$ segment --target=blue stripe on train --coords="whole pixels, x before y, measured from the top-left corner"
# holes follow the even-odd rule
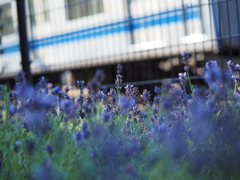
[[[133,31],[139,29],[154,26],[167,24],[179,22],[186,20],[194,19],[196,18],[200,18],[198,8],[190,7],[185,13],[185,17],[183,17],[182,9],[177,9],[170,11],[163,12],[151,15],[135,18],[125,20],[117,22],[99,26],[76,31],[39,39],[29,41],[29,46],[30,50],[33,50],[42,47],[64,43],[74,41],[82,40],[95,37],[112,34],[116,33]],[[20,50],[19,45],[12,45],[14,46],[2,47],[0,45],[0,50],[3,50],[3,54],[12,53]],[[132,23],[132,27],[130,30],[130,21]]]

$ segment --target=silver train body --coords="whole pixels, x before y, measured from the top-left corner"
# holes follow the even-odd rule
[[[40,74],[43,72],[53,72],[59,70],[69,69],[130,61],[146,60],[152,57],[157,58],[162,58],[172,56],[178,56],[181,51],[208,52],[218,53],[221,48],[230,47],[235,48],[239,48],[239,28],[235,22],[239,17],[238,11],[240,4],[237,0],[232,0],[227,7],[218,0],[88,0],[88,3],[95,1],[101,8],[90,14],[80,16],[76,18],[77,15],[71,14],[73,7],[81,7],[77,3],[67,4],[68,0],[49,0],[46,9],[42,0],[33,0],[32,7],[26,2],[26,16],[31,65],[31,70],[33,74]],[[12,17],[12,33],[1,35],[0,54],[0,67],[2,71],[0,78],[4,78],[13,77],[17,72],[21,70],[21,64],[16,7],[16,2],[12,0],[0,0],[0,7],[8,5],[8,15]],[[31,12],[31,8],[34,9],[34,16]],[[49,19],[46,21],[46,14]],[[229,37],[232,38],[229,43]]]

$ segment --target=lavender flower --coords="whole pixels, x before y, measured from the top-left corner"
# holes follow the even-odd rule
[[[222,74],[221,70],[218,66],[217,61],[211,60],[212,61],[208,61],[205,66],[205,70],[204,75],[205,80],[208,84],[210,88],[211,89],[212,89],[218,85],[222,83]]]
[[[229,71],[233,73],[234,71],[235,73],[235,66],[233,62],[231,61],[233,60],[229,60],[227,63],[227,64]]]
[[[172,109],[173,106],[172,99],[167,97],[163,97],[162,100],[162,105],[164,109],[168,110]]]
[[[134,98],[137,96],[138,92],[139,92],[137,87],[135,87],[132,85],[126,85],[125,88],[127,97],[128,96]]]
[[[88,105],[84,106],[84,107],[86,114],[91,114],[93,110],[93,107],[91,105]]]
[[[82,141],[84,137],[84,133],[81,131],[76,131],[73,136],[73,138],[75,142],[76,145],[80,145],[80,144]]]
[[[30,85],[22,85],[24,86],[17,84],[16,83],[15,91],[17,92],[18,96],[18,98],[22,99],[26,99],[33,98],[35,95],[35,89]]]
[[[117,74],[122,74],[123,65],[119,64],[117,64]]]
[[[138,106],[139,105],[136,105],[132,107],[132,111],[134,116],[139,115],[141,115],[141,111]]]
[[[234,82],[236,82],[240,81],[240,75],[238,74],[233,74],[231,77]]]
[[[116,90],[113,88],[112,87],[108,93],[108,96],[110,96],[110,99],[113,104],[117,103],[116,102]]]
[[[155,86],[154,87],[154,91],[156,94],[160,94],[161,92],[161,87]]]
[[[80,89],[80,93],[83,94],[84,86],[85,81],[81,80],[83,81],[76,81],[76,87]]]
[[[65,93],[68,93],[71,89],[72,88],[67,86],[65,89]]]
[[[164,122],[162,122],[158,127],[158,131],[161,132],[165,131],[167,127],[167,124]]]
[[[72,112],[74,104],[74,101],[72,100],[63,100],[60,104],[60,108],[64,113],[68,114]]]
[[[116,75],[115,84],[120,85],[122,82],[122,78],[123,76],[119,74]],[[120,89],[121,89],[121,87],[117,87]]]
[[[95,100],[102,101],[106,98],[106,96],[103,91],[98,91],[95,97]]]
[[[37,90],[42,89],[40,88],[47,89],[48,82],[48,78],[47,80],[46,78],[42,76],[39,80],[39,81],[36,86]]]
[[[185,84],[186,86],[187,76],[186,72],[183,73],[180,73],[178,74],[179,78],[180,84],[184,86]]]
[[[209,60],[211,61],[206,62],[205,66],[205,70],[210,70],[214,68],[217,68],[218,66],[217,61],[213,60]]]
[[[113,114],[109,112],[105,112],[102,114],[102,118],[105,123],[107,123],[111,121],[113,117]]]
[[[145,89],[145,91],[144,89],[142,95],[140,95],[144,102],[145,101],[149,101],[150,100],[150,96],[151,96],[150,92]]]
[[[235,64],[231,61],[233,60],[229,60],[227,63],[227,64],[229,71],[233,73],[238,72],[240,71],[240,65],[239,64],[233,65]]]
[[[94,79],[90,81],[88,85],[88,87],[90,91],[90,92],[94,93],[94,94],[98,92],[101,86],[100,80],[99,82],[97,79]]]
[[[86,100],[86,105],[91,105],[93,102],[93,98],[90,96],[88,96]]]
[[[53,95],[57,95],[60,96],[64,93],[60,86],[57,86],[53,88],[52,87],[51,91]]]
[[[183,64],[185,64],[185,65],[189,63],[189,56],[190,58],[189,53],[190,52],[186,51],[181,53],[182,54]]]
[[[28,101],[28,103],[26,103],[26,105],[29,109],[30,110],[36,110],[40,111],[45,110],[47,111],[54,107],[56,100],[55,96],[51,95],[38,95]]]
[[[9,111],[11,116],[14,116],[12,115],[16,114],[17,110],[15,106],[13,105],[11,105]]]
[[[76,99],[77,103],[81,106],[83,106],[84,98],[84,97],[85,96],[81,95],[77,98]]]
[[[113,106],[110,104],[106,104],[104,108],[104,112],[113,112]]]
[[[95,77],[89,82],[88,87],[93,94],[96,94],[99,90],[101,86],[101,82],[103,81],[104,77],[104,75],[102,71],[101,70],[97,70],[95,74]]]
[[[182,99],[184,95],[184,91],[181,89],[173,89],[172,95],[174,100],[177,101]]]
[[[126,109],[131,107],[135,104],[135,100],[127,98],[126,96],[122,95],[120,95],[118,101],[118,106],[121,108]]]
[[[10,92],[9,95],[9,99],[12,104],[17,103],[18,98],[18,94],[15,90],[14,92]]]
[[[84,119],[85,118],[85,114],[82,108],[81,110],[80,108],[79,113],[79,118]]]
[[[155,96],[154,99],[154,103],[155,105],[159,105],[160,103],[160,97],[159,96]]]
[[[95,74],[95,77],[94,77],[97,81],[102,82],[103,81],[105,76],[102,70],[97,70]]]
[[[22,70],[21,72],[19,72],[15,78],[17,82],[21,84],[21,85],[25,85],[27,81],[26,82],[25,74]]]

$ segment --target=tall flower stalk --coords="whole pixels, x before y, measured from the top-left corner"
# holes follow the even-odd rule
[[[120,91],[122,87],[120,86],[122,82],[122,77],[123,77],[122,73],[123,65],[119,64],[117,64],[117,73],[115,81],[117,93],[118,96],[120,93]]]
[[[189,61],[189,53],[190,52],[186,51],[181,53],[182,55],[182,56],[184,67],[185,72],[186,70],[187,77],[189,84],[191,92],[192,94],[193,92],[193,87],[191,83],[189,72],[190,66],[188,65]]]
[[[240,78],[239,74],[240,70],[240,65],[238,64],[234,65],[234,64],[230,59],[227,63],[228,68],[231,73],[233,74],[232,77],[234,84],[234,92],[235,94],[239,85]]]
[[[179,79],[180,83],[182,86],[184,90],[185,94],[188,94],[186,92],[186,88],[185,87],[187,79],[188,79],[187,76],[186,72],[182,73],[177,74],[179,75]]]

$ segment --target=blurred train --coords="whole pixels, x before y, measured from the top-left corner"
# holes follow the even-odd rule
[[[28,39],[32,74],[38,74],[59,71],[67,69],[73,69],[112,64],[153,59],[162,59],[170,57],[179,56],[180,52],[186,50],[196,53],[213,53],[217,54],[220,50],[229,48],[239,50],[240,40],[239,36],[240,26],[240,2],[237,0],[26,0],[26,15]],[[9,78],[13,77],[17,72],[21,70],[21,64],[16,6],[16,0],[0,0],[0,68],[1,74],[0,79]],[[165,64],[158,64],[159,68],[167,68]]]

